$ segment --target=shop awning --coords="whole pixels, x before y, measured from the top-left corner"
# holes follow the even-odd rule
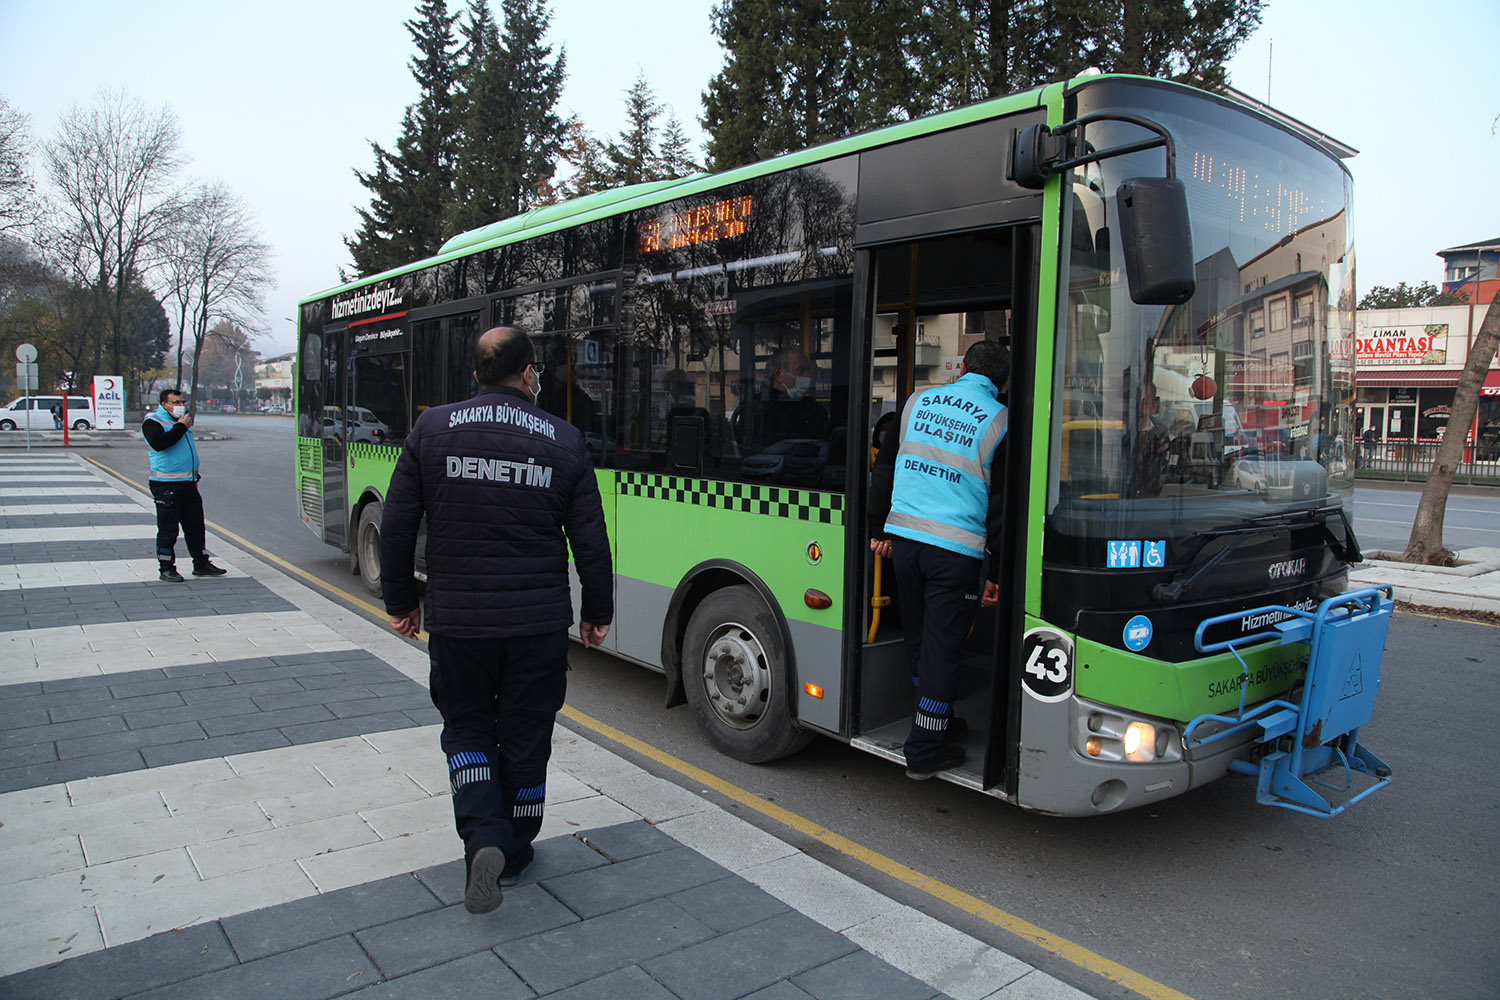
[[[1376,369],[1358,369],[1356,375],[1356,383],[1359,388],[1377,387],[1455,387],[1463,369],[1378,368]]]

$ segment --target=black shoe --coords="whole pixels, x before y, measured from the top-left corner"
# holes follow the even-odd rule
[[[161,568],[159,579],[164,582],[180,583],[185,582],[184,577],[172,567]]]
[[[500,906],[503,900],[503,893],[498,880],[505,865],[504,853],[497,847],[486,846],[478,849],[468,860],[467,867],[468,871],[463,905],[469,913],[478,914],[490,912]]]
[[[906,772],[907,777],[916,780],[927,780],[942,771],[957,767],[966,761],[966,753],[961,747],[946,743],[940,747],[932,763],[912,765],[909,761]]]
[[[531,845],[527,845],[524,849],[516,854],[516,861],[511,861],[508,854],[507,861],[499,877],[499,886],[509,888],[517,885],[522,875],[535,858],[535,851]]]
[[[967,737],[970,728],[965,718],[954,716],[949,720],[945,735],[945,740],[952,743],[960,743]]]
[[[214,565],[210,562],[206,561],[204,563],[196,565],[192,571],[192,575],[198,577],[217,577],[225,575],[227,571]]]

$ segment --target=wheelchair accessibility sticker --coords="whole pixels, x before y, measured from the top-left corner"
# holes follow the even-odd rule
[[[1113,569],[1134,568],[1161,568],[1165,566],[1166,540],[1145,541],[1133,540],[1107,540],[1107,568]]]

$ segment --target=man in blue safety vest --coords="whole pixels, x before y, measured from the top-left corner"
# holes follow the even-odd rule
[[[960,649],[981,603],[988,608],[998,603],[998,567],[991,563],[988,580],[981,580],[985,551],[993,551],[999,534],[999,471],[993,464],[1007,427],[1007,408],[998,400],[1010,377],[1009,351],[993,341],[980,341],[966,352],[957,382],[927,389],[910,397],[900,419],[883,443],[871,478],[870,521],[872,552],[894,559],[903,630],[919,699],[905,748],[908,776],[922,781],[965,760],[953,711],[957,690]]]
[[[205,546],[205,526],[203,506],[197,483],[200,478],[198,455],[192,434],[193,416],[187,413],[180,389],[161,390],[159,407],[142,422],[142,433],[149,446],[149,484],[156,506],[158,527],[156,546],[161,581],[179,583],[185,580],[175,569],[175,546],[180,523],[185,543],[193,559],[193,575],[199,577],[222,577],[226,571],[214,565]]]

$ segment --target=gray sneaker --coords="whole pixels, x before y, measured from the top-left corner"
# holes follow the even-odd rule
[[[503,894],[499,880],[505,864],[504,854],[498,847],[487,846],[479,849],[468,861],[468,873],[464,901],[465,908],[469,913],[480,914],[492,911],[500,906],[503,900]]]
[[[527,845],[517,856],[514,861],[508,860],[499,877],[499,885],[507,889],[517,885],[526,870],[535,858],[535,850],[531,845]]]
[[[185,582],[184,577],[173,568],[170,567],[161,569],[158,579],[164,582],[180,583]]]

